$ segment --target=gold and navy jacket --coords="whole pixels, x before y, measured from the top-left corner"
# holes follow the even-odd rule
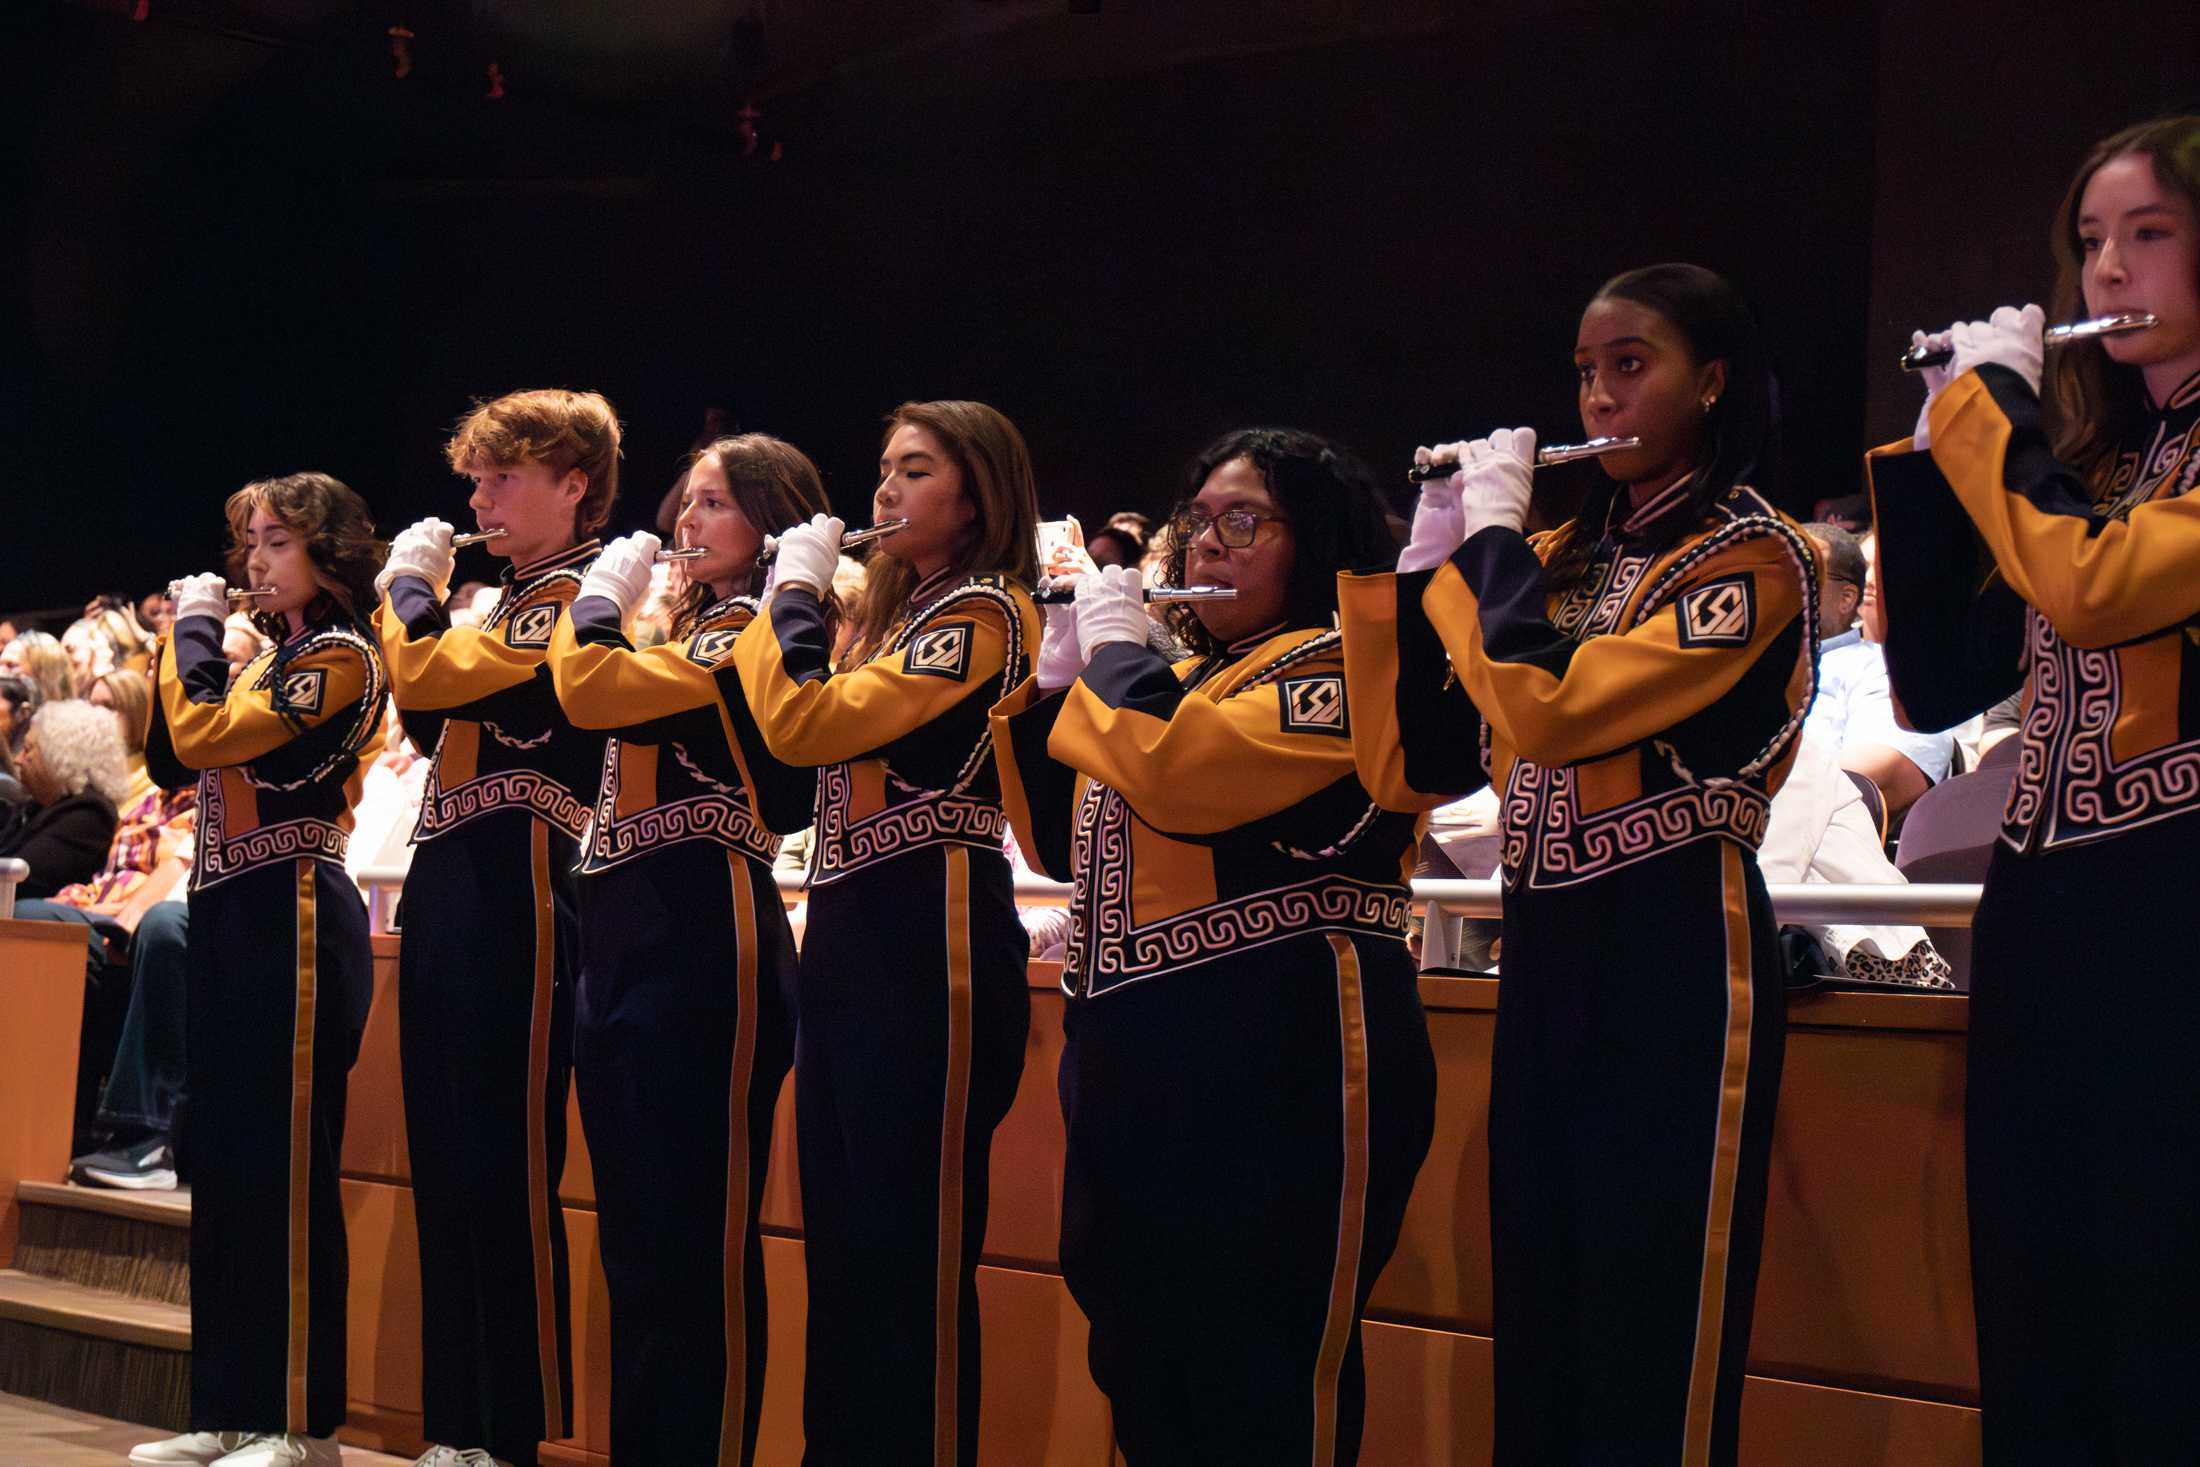
[[[394,580],[374,616],[402,725],[417,748],[434,752],[414,842],[430,840],[485,814],[508,809],[527,810],[577,840],[582,834],[597,784],[602,739],[576,733],[560,710],[546,661],[552,635],[601,545],[592,539],[551,557],[504,572],[502,593],[479,627],[454,627],[426,581],[405,575]]]
[[[1762,841],[1772,796],[1784,781],[1816,683],[1816,555],[1799,529],[1747,486],[1733,488],[1675,542],[1657,550],[1666,516],[1687,512],[1686,480],[1637,508],[1618,498],[1601,528],[1574,522],[1532,541],[1504,527],[1480,530],[1433,572],[1342,576],[1340,600],[1361,777],[1389,805],[1435,805],[1491,782],[1501,791],[1502,867],[1508,888],[1554,889],[1588,881],[1687,843],[1725,838],[1753,851]],[[1573,534],[1597,534],[1585,575],[1562,595],[1548,592],[1542,562]]]
[[[1929,453],[1903,441],[1870,454],[1889,674],[1899,708],[1913,727],[1946,727],[2022,688],[2025,708],[2015,780],[2004,813],[2003,840],[2016,851],[2035,852],[2102,839],[2200,808],[2200,495],[2200,373],[2190,378],[2126,440],[2098,490],[2052,456],[2036,394],[2014,371],[1988,363],[1944,387],[1931,406]]]
[[[548,664],[560,705],[575,728],[608,732],[594,813],[581,844],[580,872],[593,873],[686,841],[711,842],[770,865],[781,835],[810,823],[816,783],[815,770],[791,768],[770,757],[749,713],[732,661],[734,643],[759,610],[755,598],[730,596],[703,609],[692,628],[674,641],[636,651],[623,633],[617,606],[605,597],[585,597],[576,601],[553,633]]]
[[[750,711],[773,758],[819,770],[811,882],[821,886],[889,858],[930,845],[954,844],[1000,852],[1006,831],[987,715],[992,705],[1024,679],[1040,631],[1038,610],[1027,589],[998,575],[956,579],[945,573],[915,590],[907,613],[865,663],[836,673],[831,669],[831,637],[819,598],[799,584],[778,589],[734,644],[734,665]]]
[[[1355,766],[1341,638],[1334,629],[1267,631],[1222,651],[1169,663],[1143,644],[1105,644],[1071,687],[1046,694],[1028,680],[993,710],[994,742],[1008,811],[1022,848],[1035,867],[1074,886],[1062,984],[1072,996],[1088,997],[1304,935],[1341,932],[1397,940],[1405,930],[1420,822],[1417,805],[1385,809],[1362,783]]]
[[[309,627],[253,659],[234,675],[222,651],[223,624],[209,615],[179,619],[167,644],[154,652],[156,696],[147,747],[148,770],[163,787],[182,783],[196,770],[198,809],[191,887],[201,891],[256,868],[309,857],[342,868],[365,767],[379,755],[388,684],[376,643],[348,620],[330,620]]]

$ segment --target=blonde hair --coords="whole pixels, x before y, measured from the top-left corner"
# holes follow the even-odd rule
[[[608,521],[617,492],[622,430],[610,403],[599,393],[561,389],[533,389],[508,394],[477,405],[459,421],[445,449],[450,466],[462,475],[477,463],[506,468],[527,461],[542,463],[560,476],[577,469],[585,478],[585,488],[575,511],[575,539],[590,537]]]
[[[126,669],[118,669],[98,679],[95,687],[105,687],[112,702],[112,709],[123,731],[126,753],[130,755],[143,755],[149,733],[154,693],[152,683],[144,674]]]
[[[20,649],[24,674],[37,688],[44,703],[72,699],[77,693],[73,669],[66,651],[58,639],[47,633],[33,631],[22,634],[9,646]]]

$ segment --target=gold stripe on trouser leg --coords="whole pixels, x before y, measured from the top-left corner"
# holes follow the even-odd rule
[[[1741,851],[1735,844],[1720,841],[1725,938],[1727,1014],[1709,1190],[1697,1318],[1684,1431],[1682,1467],[1696,1467],[1709,1461],[1719,1362],[1723,1344],[1731,1236],[1752,1035],[1751,935]]]
[[[550,1237],[553,1178],[549,1177],[544,1113],[554,997],[556,928],[546,822],[536,817],[531,820],[531,862],[535,915],[533,997],[527,1090],[528,1179],[537,1313],[536,1324],[546,1440],[563,1436],[563,1407],[557,1341],[556,1299]]]
[[[963,1160],[971,1060],[972,998],[968,890],[969,851],[959,846],[945,847],[945,930],[948,997],[948,1047],[940,1139],[935,1312],[935,1467],[950,1467],[958,1461],[960,1255],[963,1248]]]
[[[728,1101],[728,1141],[723,1256],[725,1367],[718,1461],[721,1467],[740,1463],[744,1436],[747,1379],[746,1358],[747,1329],[745,1255],[750,1184],[748,1098],[755,1057],[757,1013],[758,931],[751,873],[745,856],[727,851],[736,934],[735,998],[737,1013]]]
[[[1348,937],[1332,933],[1328,939],[1335,957],[1340,1030],[1340,1090],[1342,1109],[1342,1169],[1335,1256],[1327,1310],[1313,1377],[1313,1467],[1326,1467],[1335,1460],[1338,1395],[1341,1368],[1357,1323],[1355,1306],[1364,1237],[1365,1209],[1369,1172],[1369,1135],[1368,1061],[1361,973],[1356,949]]]
[[[288,1173],[288,1284],[286,1378],[286,1431],[303,1434],[308,1430],[307,1381],[310,1317],[310,1186],[314,1044],[317,1001],[317,895],[315,862],[309,858],[296,860],[294,1029],[292,1046]]]

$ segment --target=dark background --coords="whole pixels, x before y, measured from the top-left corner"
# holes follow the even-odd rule
[[[8,75],[0,198],[0,611],[73,609],[97,589],[139,591],[217,561],[221,497],[249,478],[315,466],[365,493],[387,534],[427,512],[463,520],[463,492],[439,456],[450,423],[473,398],[540,384],[603,390],[628,427],[619,528],[647,522],[712,398],[813,454],[842,509],[866,520],[880,416],[905,397],[977,396],[1007,411],[1031,443],[1047,513],[1165,508],[1183,461],[1209,435],[1260,420],[1338,435],[1388,474],[1420,443],[1527,421],[1551,437],[1577,436],[1568,356],[1581,304],[1610,273],[1662,259],[1689,258],[1729,273],[1759,304],[1775,345],[1788,415],[1784,499],[1795,509],[1856,488],[1862,448],[1909,431],[1916,392],[1889,364],[1911,329],[2047,291],[2046,223],[2085,148],[2124,122],[2200,100],[2200,8],[2188,3],[1683,5],[1326,0],[894,0],[380,0],[149,0],[139,22],[129,0],[35,1],[0,23]],[[1594,468],[1544,475],[1545,514],[1562,510]],[[413,75],[394,78],[390,25],[412,28]],[[485,98],[492,59],[507,94]]]

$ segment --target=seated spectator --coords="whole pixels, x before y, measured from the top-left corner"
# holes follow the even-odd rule
[[[151,719],[153,688],[144,674],[116,670],[95,683],[89,702],[110,711],[123,737],[129,781],[121,802],[117,826],[103,868],[88,881],[64,887],[53,897],[56,902],[102,917],[117,917],[182,834],[191,828],[196,802],[195,784],[164,791],[154,785],[146,769],[144,750]]]
[[[1828,749],[1806,729],[1785,783],[1772,801],[1766,835],[1757,859],[1767,884],[1906,884],[1906,879],[1886,857],[1875,821],[1857,788]],[[1795,924],[1815,940],[1840,977],[1856,982],[1923,989],[1952,990],[1951,966],[1920,927],[1904,925]]]
[[[87,881],[99,872],[117,825],[117,807],[128,789],[127,761],[121,734],[111,714],[79,699],[46,702],[34,715],[19,765],[19,779],[31,799],[0,814],[0,855],[26,860],[32,869],[17,891],[22,898],[48,897],[73,882]]]
[[[270,645],[270,640],[259,631],[246,613],[232,613],[224,622],[223,653],[230,666],[232,682],[236,672],[249,663]]]
[[[1805,527],[1820,547],[1824,579],[1820,602],[1821,644],[1817,694],[1807,716],[1806,731],[1832,752],[1841,768],[1863,774],[1881,791],[1891,821],[1948,772],[1956,744],[1950,733],[1914,733],[1897,723],[1880,635],[1883,630],[1869,559],[1862,544],[1837,525],[1821,523]]]
[[[1127,530],[1110,526],[1091,533],[1086,542],[1087,553],[1097,566],[1138,566],[1144,554],[1144,548],[1135,536]]]
[[[15,778],[21,745],[28,732],[30,720],[40,702],[35,685],[28,678],[15,674],[0,675],[0,779],[6,782],[0,786],[0,804],[14,804],[28,797]]]
[[[38,690],[40,703],[76,698],[77,690],[68,654],[57,639],[49,634],[33,631],[23,633],[0,649],[0,675],[13,674],[28,677]]]

